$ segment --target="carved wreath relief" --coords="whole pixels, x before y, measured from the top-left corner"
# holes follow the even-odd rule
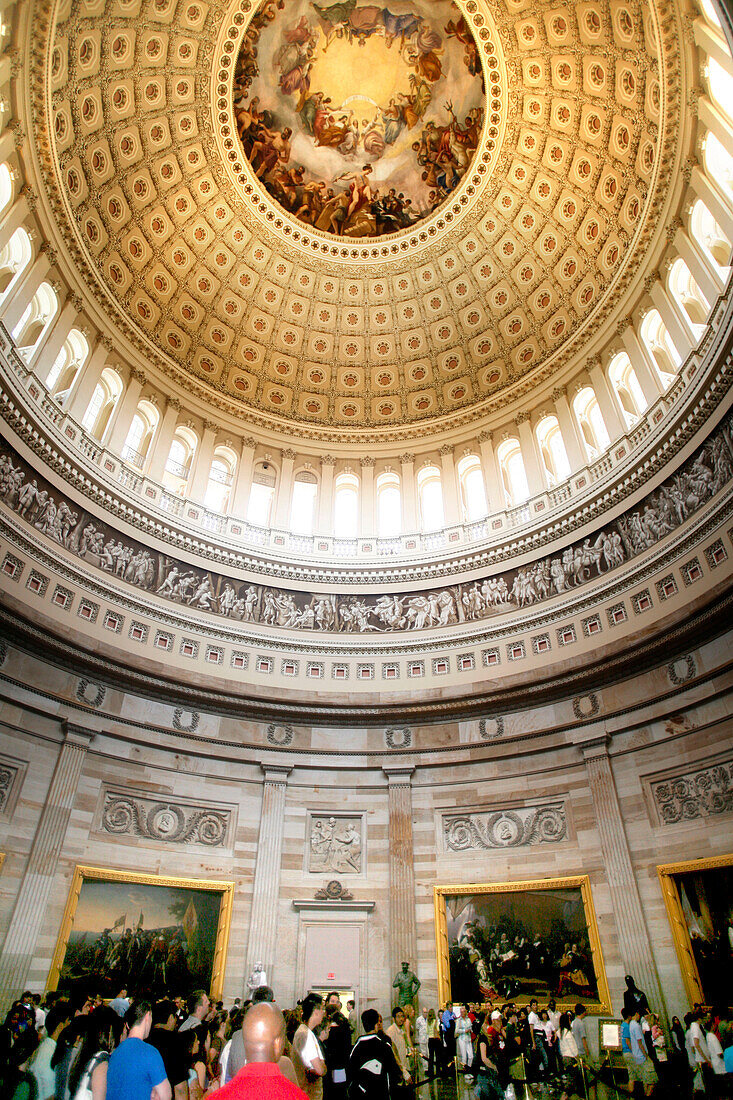
[[[159,801],[139,796],[105,792],[101,821],[102,831],[119,836],[124,835],[138,836],[173,844],[199,844],[211,847],[221,847],[225,845],[231,819],[231,812],[208,807],[185,805],[170,801]]]
[[[499,810],[492,812],[445,815],[443,819],[443,836],[446,850],[453,851],[481,850],[517,847],[548,843],[557,843],[567,837],[567,821],[564,801],[547,805]]]
[[[661,822],[666,825],[733,811],[733,762],[724,762],[706,768],[687,772],[672,779],[653,783],[652,790],[655,803]]]

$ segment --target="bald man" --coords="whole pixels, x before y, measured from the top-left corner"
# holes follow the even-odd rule
[[[281,1011],[272,1003],[263,1002],[251,1006],[244,1017],[242,1033],[246,1063],[231,1081],[220,1089],[217,1094],[218,1100],[307,1100],[306,1094],[283,1075],[277,1064],[283,1053],[285,1041],[285,1022]]]

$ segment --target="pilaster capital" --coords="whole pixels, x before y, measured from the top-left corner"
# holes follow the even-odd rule
[[[376,460],[374,456],[370,455],[365,455],[367,456],[362,456],[359,460],[362,468],[374,468]]]
[[[389,787],[410,787],[412,776],[415,770],[415,765],[396,765],[394,766],[383,766],[382,770],[387,779]]]
[[[574,738],[576,745],[581,752],[585,761],[602,758],[608,760],[609,756],[608,750],[611,739],[607,731],[603,731],[589,734],[585,731],[578,731],[576,739]]]
[[[565,387],[557,387],[553,390],[551,395],[553,402],[557,402],[561,400],[566,397],[566,391]]]
[[[399,460],[402,465],[409,465],[414,463],[415,459],[415,454],[407,452],[399,456]]]
[[[132,366],[131,366],[129,371],[130,381],[137,381],[141,386],[145,384],[146,380],[146,374],[142,369]]]
[[[443,457],[453,454],[453,445],[447,443],[440,446],[439,451],[440,455]]]
[[[658,276],[656,272],[654,272],[646,277],[643,284],[646,293],[650,293],[651,291],[658,282]]]
[[[321,466],[334,467],[336,462],[335,457],[329,454],[321,456]]]
[[[208,431],[213,433],[217,433],[219,429],[218,423],[208,419],[203,419],[203,427],[205,431]]]
[[[531,415],[529,411],[525,410],[522,410],[515,416],[514,421],[517,426],[529,421]]]
[[[242,440],[242,447],[247,449],[254,450],[257,444],[255,439],[252,437],[244,437]]]
[[[166,409],[172,409],[179,412],[181,408],[181,403],[179,399],[170,395],[166,400]]]
[[[82,748],[86,750],[95,738],[96,732],[63,719],[62,726],[64,737],[64,744],[70,744]]]
[[[265,763],[261,763],[260,767],[263,774],[264,783],[269,783],[287,785],[288,778],[293,769],[291,765],[280,765]]]
[[[297,456],[297,452],[290,447],[282,452],[283,459],[294,462]]]
[[[492,441],[492,433],[487,430],[483,430],[479,432],[478,437],[477,437],[479,444],[490,442]]]

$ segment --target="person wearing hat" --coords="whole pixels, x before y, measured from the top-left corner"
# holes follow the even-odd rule
[[[502,1020],[501,1013],[495,1010],[484,1021],[478,1040],[476,1063],[477,1068],[475,1089],[478,1100],[504,1100],[504,1090],[500,1083],[499,1071],[500,1051],[500,1039]]]

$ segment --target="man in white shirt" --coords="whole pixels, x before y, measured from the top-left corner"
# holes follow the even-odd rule
[[[693,1089],[697,1090],[699,1084],[701,1090],[704,1086],[706,1091],[710,1091],[709,1077],[712,1073],[713,1065],[708,1047],[704,1025],[708,1018],[703,1011],[698,1010],[693,1013],[688,1035],[689,1041],[689,1052],[694,1062],[694,1066],[696,1079],[693,1085]]]
[[[530,1011],[528,1015],[528,1023],[530,1031],[531,1043],[532,1050],[535,1051],[542,1067],[542,1071],[546,1076],[549,1072],[549,1056],[546,1041],[546,1034],[543,1023],[538,1013],[538,1003],[536,999],[530,1000]]]
[[[199,1026],[208,1017],[210,1010],[210,1002],[207,994],[204,991],[200,990],[190,994],[187,1000],[187,1006],[189,1014],[187,1019],[180,1025],[179,1032],[183,1032]]]
[[[427,1022],[424,1008],[420,1008],[419,1014],[415,1021],[415,1040],[423,1060],[427,1062],[428,1056],[428,1039]]]
[[[587,1038],[584,1019],[587,1011],[582,1003],[575,1004],[574,1015],[571,1025],[572,1034],[575,1039],[578,1051],[578,1059],[587,1089],[595,1095],[595,1083],[591,1084],[589,1078],[593,1066],[591,1054]]]

